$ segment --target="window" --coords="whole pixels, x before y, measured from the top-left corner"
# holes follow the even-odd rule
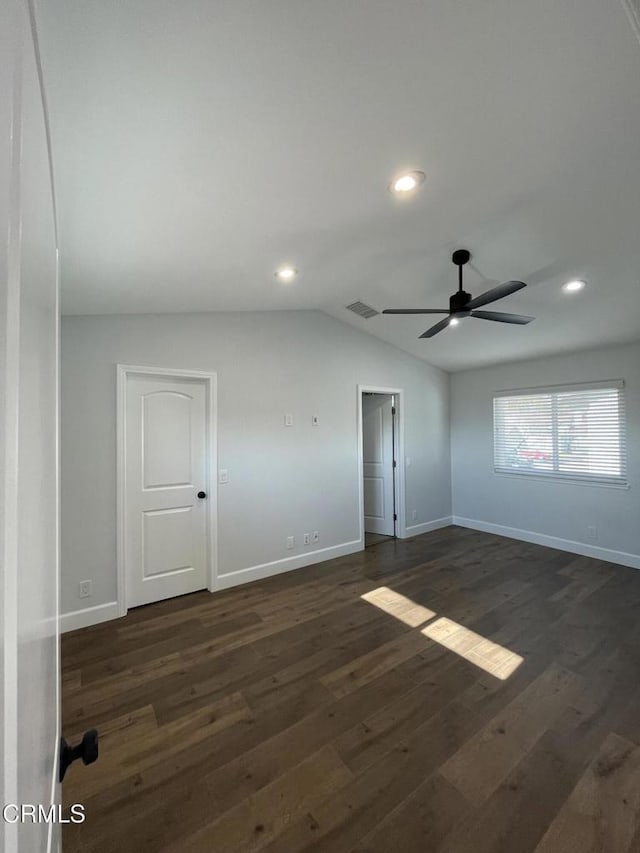
[[[494,396],[494,467],[496,472],[572,479],[603,483],[626,484],[626,456],[624,402],[624,385],[621,380],[603,383],[514,392],[502,392]]]

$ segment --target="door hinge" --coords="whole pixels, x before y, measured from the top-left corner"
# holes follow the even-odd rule
[[[394,458],[393,463],[393,468],[395,469],[397,466],[397,462]]]
[[[393,518],[394,521],[397,521],[397,517],[398,518],[396,513],[394,513]]]
[[[396,413],[396,408],[394,407],[392,407],[392,415],[395,415]]]

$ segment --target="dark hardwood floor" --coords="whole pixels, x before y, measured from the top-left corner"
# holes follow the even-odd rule
[[[126,618],[63,636],[63,731],[72,740],[93,725],[99,729],[101,754],[96,765],[72,765],[63,786],[65,804],[85,803],[87,822],[64,827],[64,852],[235,851],[358,853],[490,853],[640,852],[640,571],[452,526],[412,540],[386,542],[361,553],[212,595],[203,593],[135,609]]]
[[[369,547],[377,545],[392,540],[393,536],[386,535],[382,534],[365,532],[365,547]]]

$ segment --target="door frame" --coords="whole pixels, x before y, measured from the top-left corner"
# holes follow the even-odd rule
[[[207,371],[124,364],[118,363],[117,367],[117,450],[116,526],[117,548],[117,600],[119,615],[124,617],[127,613],[126,552],[126,538],[125,534],[127,513],[126,484],[126,393],[128,379],[133,376],[192,379],[204,382],[206,391],[206,457],[205,488],[209,497],[207,519],[207,587],[210,592],[217,590],[218,560],[217,465],[217,373]]]
[[[362,399],[363,393],[371,393],[395,396],[397,441],[395,449],[396,463],[394,482],[395,495],[394,495],[397,518],[396,533],[397,538],[406,538],[404,458],[404,392],[402,388],[362,384],[357,384],[357,430],[358,452],[358,484],[359,506],[359,532],[360,540],[363,550],[365,541],[364,522],[364,489],[363,484],[364,476],[363,453],[363,420]]]

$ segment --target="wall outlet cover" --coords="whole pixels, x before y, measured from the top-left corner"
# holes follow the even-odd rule
[[[310,543],[310,535],[309,533],[305,533],[303,539],[303,541],[305,545],[309,545]]]
[[[286,542],[286,548],[289,549],[293,549],[295,546],[295,538],[292,536],[288,536]]]
[[[86,598],[91,597],[92,593],[92,580],[84,580],[79,582],[78,589],[78,598]]]

